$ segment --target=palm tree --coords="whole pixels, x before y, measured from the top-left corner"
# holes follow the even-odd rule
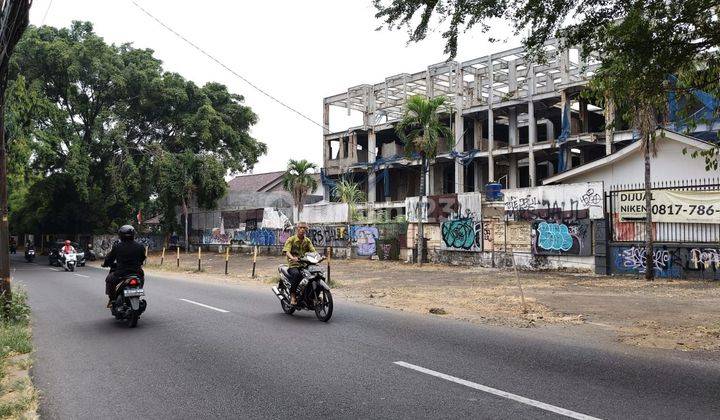
[[[355,220],[357,216],[355,205],[358,203],[366,201],[366,195],[360,188],[358,184],[344,177],[343,176],[336,184],[333,189],[333,192],[335,196],[340,202],[348,204],[350,220],[351,221]]]
[[[441,123],[440,118],[441,109],[445,108],[446,98],[442,96],[431,98],[417,95],[409,98],[406,103],[403,117],[396,127],[396,131],[401,140],[405,143],[405,154],[410,157],[416,154],[420,154],[421,162],[420,195],[420,205],[425,206],[426,186],[426,176],[428,172],[429,162],[437,157],[438,141],[443,138],[447,144],[451,143],[453,136],[451,129]],[[422,264],[424,230],[422,216],[423,212],[419,212],[418,225],[418,243],[419,263]]]
[[[283,176],[283,186],[285,190],[289,191],[292,195],[297,213],[295,216],[295,222],[299,221],[299,216],[303,208],[305,199],[309,192],[314,191],[318,186],[318,182],[313,176],[316,169],[317,165],[304,159],[299,161],[290,159],[285,173]]]

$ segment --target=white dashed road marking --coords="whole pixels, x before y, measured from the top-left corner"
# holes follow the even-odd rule
[[[478,390],[494,395],[508,399],[538,408],[575,419],[590,420],[599,420],[598,418],[534,400],[504,391],[479,384],[452,376],[401,361],[398,361],[393,364],[423,373]]]
[[[189,303],[197,305],[203,307],[213,310],[223,313],[228,313],[229,311],[218,308],[204,304],[190,300],[186,299],[178,299],[180,300]]]

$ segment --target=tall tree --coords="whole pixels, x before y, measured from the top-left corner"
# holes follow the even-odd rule
[[[446,98],[442,96],[431,98],[418,95],[408,98],[402,119],[396,126],[396,132],[405,145],[405,153],[410,157],[418,153],[421,159],[420,188],[420,204],[421,208],[418,212],[418,261],[421,266],[424,244],[424,237],[423,216],[426,212],[422,210],[426,204],[426,179],[430,162],[436,158],[438,150],[438,145],[441,138],[448,145],[452,144],[453,133],[450,128],[441,122],[440,115],[442,111],[446,111]]]
[[[243,96],[230,93],[225,86],[214,82],[199,86],[178,74],[165,72],[151,50],[134,48],[128,44],[116,45],[108,44],[94,32],[89,22],[75,22],[68,28],[30,27],[20,43],[12,62],[12,75],[19,81],[22,75],[27,97],[34,99],[25,129],[31,141],[31,159],[22,163],[44,178],[44,185],[65,185],[80,204],[84,223],[75,223],[72,217],[54,221],[22,217],[17,220],[53,227],[57,233],[106,232],[132,220],[139,209],[150,206],[168,217],[175,214],[174,206],[182,206],[182,196],[189,200],[188,194],[176,194],[161,190],[172,186],[156,176],[165,163],[164,156],[194,156],[187,168],[193,191],[198,190],[198,182],[210,182],[192,172],[198,167],[212,165],[202,175],[214,175],[221,183],[226,173],[244,172],[252,167],[266,150],[266,146],[252,137],[249,131],[258,118],[244,102]],[[46,195],[47,207],[56,209],[73,205],[40,184],[35,191]],[[163,224],[170,229],[175,222],[168,220]],[[217,200],[203,200],[209,205]],[[218,192],[214,184],[210,191]]]
[[[6,89],[8,85],[8,70],[10,59],[19,40],[29,23],[29,11],[32,4],[32,0],[6,0],[0,2],[0,214],[0,297],[4,298],[7,305],[11,298],[11,285],[9,257],[9,221],[8,206],[7,156],[5,115],[5,105]]]
[[[295,223],[299,220],[300,215],[304,206],[305,199],[309,193],[317,189],[318,183],[313,175],[317,169],[317,165],[306,160],[294,160],[290,159],[285,173],[283,176],[283,188],[291,193],[294,201],[297,214],[295,216]]]
[[[200,208],[215,208],[218,200],[225,195],[227,186],[224,180],[225,169],[216,157],[209,155],[195,154],[189,151],[177,154],[165,153],[160,159],[157,178],[160,194],[158,200],[164,216],[174,215],[174,208],[180,203],[183,216],[186,252],[189,252],[189,206],[194,203]]]
[[[617,104],[618,109],[638,132],[645,155],[645,174],[647,203],[646,228],[646,279],[652,279],[652,216],[649,204],[650,164],[658,118],[666,113],[668,92],[678,97],[689,96],[696,90],[702,90],[718,97],[720,92],[720,33],[717,29],[718,5],[716,0],[691,0],[679,2],[660,0],[593,0],[581,2],[562,0],[551,2],[536,0],[374,0],[378,17],[390,28],[414,26],[410,34],[411,41],[419,41],[425,38],[436,17],[444,27],[443,36],[446,40],[446,53],[455,58],[460,33],[476,26],[487,33],[493,20],[501,19],[509,22],[517,35],[529,32],[524,42],[528,50],[528,59],[539,63],[545,59],[545,42],[554,37],[560,40],[562,46],[579,45],[584,59],[593,51],[604,58],[593,86]],[[674,85],[667,83],[668,78],[676,76],[680,82]]]

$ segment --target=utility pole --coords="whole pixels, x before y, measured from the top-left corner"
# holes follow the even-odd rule
[[[4,122],[5,108],[5,98],[9,61],[13,51],[29,22],[29,11],[33,0],[0,0],[0,297],[5,297],[6,303],[11,296],[11,285],[9,253],[9,225],[8,220],[9,216],[7,182],[7,159],[8,149]]]

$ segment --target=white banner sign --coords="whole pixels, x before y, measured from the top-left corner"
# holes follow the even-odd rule
[[[720,191],[692,191],[670,190],[652,190],[651,200],[652,222],[681,223],[720,223]],[[618,211],[621,221],[645,221],[646,211],[645,191],[639,190],[637,191],[627,191],[619,192],[616,197],[618,203],[615,207]]]

